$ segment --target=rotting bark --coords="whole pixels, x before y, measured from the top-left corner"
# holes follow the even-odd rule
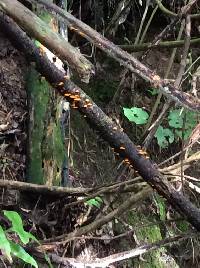
[[[47,8],[55,12],[62,17],[70,29],[76,32],[80,35],[84,37],[91,42],[97,47],[106,53],[132,72],[136,74],[147,81],[151,83],[154,88],[158,88],[162,93],[172,100],[191,110],[200,111],[200,102],[198,99],[187,93],[180,91],[172,84],[163,79],[159,76],[153,71],[143,64],[133,56],[128,53],[124,51],[119,47],[111,42],[89,26],[76,18],[68,12],[63,10],[57,6],[48,2],[45,0],[30,0],[42,4]]]
[[[9,38],[15,45],[19,49],[24,52],[25,56],[31,61],[35,63],[37,70],[52,84],[56,86],[58,90],[72,105],[72,107],[77,108],[79,112],[86,116],[86,120],[90,123],[109,144],[112,147],[114,147],[116,152],[128,163],[130,163],[150,186],[157,190],[157,192],[167,199],[168,202],[178,211],[198,230],[200,230],[200,210],[195,206],[184,196],[180,192],[176,191],[173,187],[158,170],[155,164],[148,159],[145,159],[140,151],[136,147],[127,135],[92,101],[82,90],[71,81],[66,78],[65,74],[56,68],[46,57],[41,55],[30,39],[17,25],[14,21],[4,14],[0,13],[0,29],[6,33]]]
[[[41,79],[41,75],[31,66],[28,71],[26,76],[28,99],[29,119],[28,134],[28,147],[26,180],[31,183],[44,184],[51,186],[54,185],[67,185],[67,177],[63,175],[66,168],[66,150],[61,129],[62,129],[60,119],[62,115],[61,101],[62,97],[58,94],[45,79]],[[45,10],[39,11],[36,7],[36,12],[41,19],[57,32],[58,30],[56,19]],[[40,50],[43,50],[50,60],[55,56],[39,42],[35,41]],[[63,64],[57,58],[58,63]]]
[[[0,0],[0,11],[1,9],[15,20],[30,36],[35,38],[48,48],[61,59],[68,64],[76,71],[84,82],[89,82],[90,77],[92,73],[94,73],[93,65],[80,53],[78,49],[75,48],[63,38],[55,32],[44,22],[37,16],[23,5],[19,2],[15,0],[9,1],[11,0]]]

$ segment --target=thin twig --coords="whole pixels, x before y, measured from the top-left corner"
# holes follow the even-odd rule
[[[71,264],[75,267],[81,267],[79,268],[90,267],[103,267],[101,268],[107,267],[111,264],[115,262],[117,262],[131,258],[139,256],[148,252],[151,250],[154,250],[165,246],[170,244],[179,242],[184,239],[190,239],[198,236],[198,233],[194,233],[190,233],[184,234],[171,237],[155,242],[155,243],[143,245],[131,250],[126,251],[118,253],[102,258],[96,258],[96,260],[88,261],[82,260],[80,261],[74,258],[62,258],[55,254],[48,254],[52,261],[56,263],[61,263],[65,265]]]

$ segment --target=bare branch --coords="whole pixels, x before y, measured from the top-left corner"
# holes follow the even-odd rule
[[[179,242],[184,239],[190,239],[193,237],[195,237],[199,235],[196,233],[186,233],[188,234],[173,236],[175,237],[170,237],[156,242],[151,244],[143,245],[131,250],[118,253],[102,258],[96,258],[96,260],[88,261],[81,260],[81,261],[74,258],[60,257],[58,255],[54,254],[49,254],[49,256],[53,262],[58,263],[56,264],[72,265],[72,267],[102,267],[108,267],[110,264],[131,258],[133,258],[139,256],[148,252],[170,244],[172,243]]]
[[[65,74],[59,70],[44,56],[40,54],[38,49],[34,45],[32,41],[26,35],[10,18],[0,13],[0,29],[6,33],[8,37],[12,40],[16,47],[22,50],[28,59],[35,62],[37,69],[50,83],[54,85],[57,89],[72,105],[72,107],[77,108],[80,112],[86,116],[86,119],[100,134],[115,150],[124,160],[128,164],[136,170],[149,185],[158,191],[158,193],[165,197],[170,204],[178,211],[198,230],[200,230],[200,210],[195,206],[184,196],[174,188],[158,170],[155,164],[151,161],[143,156],[143,152],[136,147],[130,139],[117,124],[113,122],[80,88],[71,81],[66,78]]]
[[[75,48],[62,37],[51,29],[48,25],[28,9],[23,5],[16,0],[0,0],[0,8],[17,22],[30,36],[35,38],[48,48],[62,60],[68,64],[76,71],[84,82],[88,82],[91,75],[94,71],[92,64],[80,53],[78,49]]]
[[[128,69],[152,84],[154,87],[159,89],[165,95],[172,100],[188,108],[188,109],[200,111],[200,101],[196,98],[191,95],[187,94],[188,93],[181,92],[172,84],[168,83],[154,72],[139,61],[133,56],[124,51],[116,45],[111,42],[104,37],[89,26],[74,17],[74,16],[55,5],[45,0],[30,0],[42,4],[49,9],[52,10],[58,14],[63,18],[64,18],[70,29],[76,32],[87,39],[94,44],[94,45],[102,50],[112,57],[121,64]]]

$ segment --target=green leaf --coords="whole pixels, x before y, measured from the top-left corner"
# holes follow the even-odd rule
[[[153,96],[157,95],[159,91],[157,90],[159,89],[154,88],[150,88],[146,90]]]
[[[168,118],[169,122],[169,124],[171,127],[178,128],[182,128],[183,126],[183,112],[181,115],[181,110],[179,109],[175,110],[170,111]]]
[[[189,223],[185,221],[180,221],[179,223],[179,220],[176,224],[177,228],[183,232],[185,232],[189,230]]]
[[[185,109],[182,113],[182,109],[177,109],[170,111],[168,118],[169,122],[169,125],[174,128],[183,128],[183,126],[185,130],[189,129],[193,129],[197,123],[197,116],[195,112],[186,110]],[[185,123],[184,121],[185,119]]]
[[[34,258],[29,255],[20,245],[16,244],[11,241],[10,240],[11,251],[12,249],[12,254],[18,258],[22,259],[25,262],[29,264],[30,264],[36,268],[38,268],[37,262],[36,262]]]
[[[174,139],[174,135],[172,131],[170,129],[166,128],[165,129],[161,126],[159,126],[154,136],[157,138],[157,141],[160,147],[162,148],[166,148],[169,144],[169,143],[173,143]]]
[[[123,108],[124,114],[128,119],[131,122],[133,122],[137,124],[143,124],[147,123],[147,121],[149,117],[148,113],[141,108],[135,107],[131,107],[133,108]]]
[[[103,202],[102,198],[97,196],[96,198],[95,196],[95,201],[96,199],[99,203],[103,203]]]
[[[4,211],[4,215],[12,222],[12,228],[11,226],[10,230],[13,231],[18,234],[22,243],[27,244],[29,241],[29,239],[32,239],[38,242],[36,238],[30,233],[25,231],[23,227],[23,223],[21,218],[19,214],[17,212],[13,211]]]
[[[100,203],[94,198],[92,199],[91,199],[87,201],[86,202],[87,205],[92,206],[97,206],[95,207],[100,208]]]
[[[39,47],[37,48],[41,47],[41,43],[37,40],[35,40],[35,43],[36,47]]]
[[[186,129],[183,134],[181,130],[176,130],[175,132],[177,136],[181,139],[184,138],[182,139],[187,140],[190,136],[192,132],[192,129]]]
[[[11,248],[9,240],[8,240],[2,227],[0,225],[0,248],[2,252],[2,254],[6,256],[6,257],[9,261],[11,264],[12,260],[11,253]]]

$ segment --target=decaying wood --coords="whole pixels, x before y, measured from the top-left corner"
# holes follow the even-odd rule
[[[92,192],[93,189],[91,188],[75,187],[77,188],[71,187],[49,186],[45,185],[39,185],[31,183],[22,182],[18,181],[6,180],[0,180],[0,187],[6,188],[7,189],[11,189],[18,190],[21,192],[30,192],[38,194],[42,194],[44,195],[46,194],[51,195],[51,194],[56,196],[56,195],[60,196],[73,195],[84,195],[84,194]]]
[[[99,267],[104,268],[109,267],[110,264],[119,262],[120,261],[139,256],[148,252],[170,244],[176,242],[180,241],[184,239],[191,239],[191,237],[196,237],[199,235],[196,233],[188,233],[185,235],[179,235],[172,237],[167,238],[153,243],[151,244],[142,245],[130,250],[118,253],[113,254],[109,256],[102,258],[97,258],[94,260],[87,261],[83,260],[78,260],[74,258],[61,257],[55,254],[49,254],[50,259],[54,262],[58,264],[68,265],[69,264],[73,265],[73,267]]]
[[[74,69],[79,75],[83,81],[88,82],[92,73],[95,73],[92,64],[80,53],[78,49],[75,48],[63,38],[55,32],[44,22],[37,16],[19,2],[15,0],[9,1],[11,0],[0,0],[0,8],[17,22],[30,36],[35,38],[41,42],[45,46],[48,48],[62,60],[70,65],[70,67]]]
[[[34,0],[34,2],[42,3],[46,7],[52,10],[61,16],[66,22],[70,29],[76,32],[91,42],[97,47],[112,57],[122,65],[131,71],[152,84],[153,87],[157,88],[165,95],[171,100],[176,102],[189,109],[193,110],[200,111],[200,101],[196,98],[189,94],[180,91],[171,83],[167,82],[158,75],[153,71],[143,64],[132,55],[124,51],[119,47],[108,40],[96,31],[86,24],[76,18],[68,12],[63,10],[54,4],[50,3],[45,0]]]
[[[37,69],[50,83],[57,87],[60,93],[71,103],[72,107],[76,108],[84,115],[86,119],[115,150],[124,160],[128,164],[134,167],[146,182],[152,187],[156,189],[158,193],[165,197],[170,204],[178,211],[198,230],[200,230],[200,210],[190,202],[187,198],[177,191],[174,188],[164,177],[158,170],[155,164],[151,160],[143,158],[143,153],[139,150],[137,148],[126,134],[84,93],[80,88],[71,81],[44,56],[39,53],[39,51],[31,40],[17,25],[14,21],[4,14],[0,12],[0,29],[5,32],[16,47],[22,51],[30,61],[35,63]]]

